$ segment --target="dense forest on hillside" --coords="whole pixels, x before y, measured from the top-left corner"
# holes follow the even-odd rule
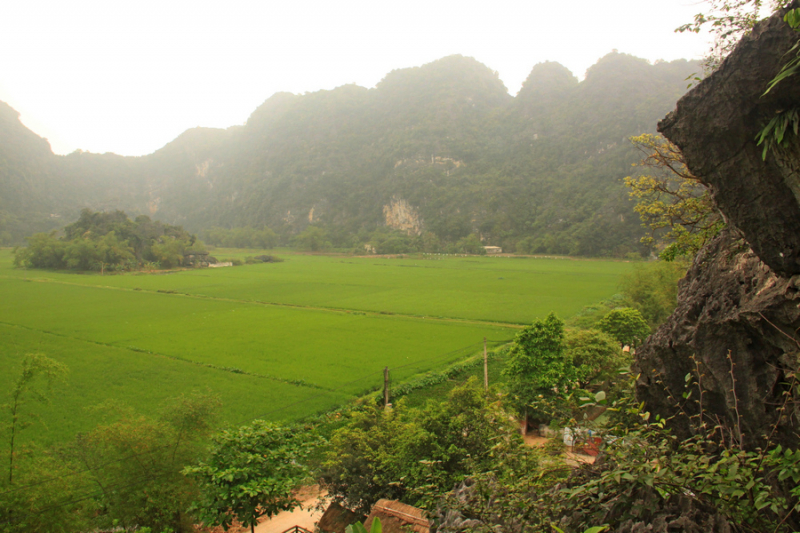
[[[245,125],[222,130],[199,128],[189,130],[155,153],[140,158],[78,152],[63,156],[52,155],[47,142],[20,125],[16,111],[0,102],[0,244],[15,244],[31,233],[58,227],[75,218],[80,209],[124,210],[134,216],[141,214],[197,232],[214,228],[271,228],[285,244],[312,225],[320,227],[334,247],[354,247],[367,242],[374,231],[388,227],[418,238],[429,248],[443,247],[475,234],[484,243],[522,252],[620,256],[633,251],[647,252],[638,242],[642,232],[622,182],[640,156],[627,140],[632,135],[654,131],[657,119],[669,111],[686,88],[685,78],[700,69],[697,64],[683,60],[656,63],[614,52],[600,59],[581,82],[561,64],[549,62],[536,65],[516,97],[511,97],[495,72],[471,58],[453,55],[420,67],[391,71],[373,90],[351,85],[303,95],[275,94],[254,112]]]

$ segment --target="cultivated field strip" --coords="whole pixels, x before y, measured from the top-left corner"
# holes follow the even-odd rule
[[[154,355],[138,353],[122,348],[107,346],[2,324],[0,328],[0,365],[9,371],[0,374],[0,388],[7,391],[21,355],[32,352],[43,353],[66,364],[71,369],[66,384],[57,388],[50,404],[36,408],[45,424],[36,424],[21,434],[23,441],[34,441],[40,444],[48,444],[72,438],[77,433],[91,430],[96,424],[113,416],[120,407],[127,406],[141,413],[158,414],[164,400],[195,391],[218,394],[222,401],[221,423],[241,423],[266,414],[271,420],[291,420],[329,409],[350,399],[352,395],[287,384],[247,375],[224,372]],[[311,397],[315,400],[298,403]]]
[[[10,250],[0,250],[0,363],[6,372],[0,373],[0,387],[8,388],[24,353],[40,352],[68,364],[72,378],[52,406],[42,410],[44,425],[33,426],[22,439],[44,443],[63,441],[91,428],[124,405],[146,414],[156,414],[165,399],[194,391],[209,391],[222,397],[224,422],[241,425],[257,417],[287,421],[330,410],[361,394],[382,387],[384,367],[390,367],[393,384],[479,353],[484,336],[495,341],[510,340],[526,320],[555,310],[564,317],[615,292],[618,275],[631,267],[627,263],[470,258],[398,259],[287,255],[283,263],[155,274],[89,275],[12,268]],[[96,409],[98,404],[111,404],[110,409]]]
[[[285,254],[283,263],[248,265],[233,268],[207,269],[157,275],[150,274],[105,276],[36,271],[24,271],[3,267],[10,264],[10,254],[0,252],[0,276],[29,277],[87,285],[97,285],[147,291],[167,291],[225,299],[341,310],[394,314],[434,318],[438,317],[524,325],[552,311],[563,317],[571,316],[586,305],[590,305],[617,292],[620,274],[630,271],[632,264],[623,262],[556,259],[428,256],[403,259]],[[220,257],[238,254],[214,251]]]

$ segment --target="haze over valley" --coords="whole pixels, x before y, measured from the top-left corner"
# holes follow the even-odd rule
[[[0,103],[0,244],[17,244],[35,231],[49,231],[74,220],[81,209],[126,211],[131,216],[142,214],[201,234],[213,228],[270,227],[285,243],[310,225],[324,228],[332,245],[343,249],[363,245],[375,230],[396,231],[418,238],[428,237],[431,251],[474,234],[484,243],[522,252],[620,257],[632,252],[648,253],[638,242],[643,232],[621,181],[641,157],[628,141],[629,136],[654,131],[656,121],[671,109],[688,84],[686,78],[700,71],[699,63],[682,60],[654,63],[612,51],[590,68],[582,82],[558,62],[536,64],[515,98],[510,95],[495,71],[470,57],[450,56],[419,67],[391,71],[373,90],[352,85],[301,95],[275,93],[253,112],[244,127],[190,129],[156,152],[139,158],[77,151],[66,156],[54,156],[47,142],[21,124],[16,111]]]

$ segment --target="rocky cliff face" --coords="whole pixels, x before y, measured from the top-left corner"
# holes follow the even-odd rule
[[[784,55],[798,40],[798,35],[782,19],[782,14],[778,14],[757,25],[753,32],[744,38],[716,72],[680,99],[674,112],[669,114],[659,125],[659,130],[681,149],[692,172],[711,188],[720,208],[734,225],[739,228],[760,258],[779,274],[792,275],[800,273],[800,175],[794,166],[771,153],[762,161],[762,149],[754,140],[761,129],[776,113],[800,105],[800,80],[797,76],[786,79],[766,95],[767,84],[791,56]]]
[[[798,388],[794,375],[800,361],[800,202],[797,159],[790,150],[778,157],[770,153],[765,162],[754,139],[761,128],[776,112],[800,104],[800,77],[788,78],[763,98],[766,86],[787,58],[784,53],[799,39],[778,14],[758,25],[750,36],[744,38],[720,69],[681,99],[675,111],[659,124],[660,131],[683,150],[689,169],[711,188],[720,210],[727,216],[731,228],[700,252],[680,286],[678,309],[637,353],[637,394],[651,412],[674,417],[675,431],[687,437],[699,420],[726,428],[724,438],[740,441],[751,450],[771,438],[797,447],[800,421],[793,396]],[[692,391],[689,401],[682,396]]]
[[[691,433],[689,417],[701,417],[711,427],[721,423],[727,427],[725,438],[743,442],[749,448],[758,447],[777,425],[773,439],[786,443],[796,442],[794,412],[781,409],[798,363],[797,331],[800,326],[800,276],[782,277],[765,264],[734,231],[726,231],[702,250],[679,287],[679,306],[671,317],[637,353],[637,371],[641,373],[636,392],[646,403],[648,409],[664,416],[679,415],[674,418],[675,429],[685,436]],[[693,394],[689,402],[683,399],[684,392]]]

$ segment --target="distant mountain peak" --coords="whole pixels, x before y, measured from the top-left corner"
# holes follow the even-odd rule
[[[536,64],[523,84],[516,97],[523,99],[536,98],[544,96],[557,94],[566,90],[570,90],[578,85],[578,81],[574,74],[567,68],[558,62],[547,61]]]

